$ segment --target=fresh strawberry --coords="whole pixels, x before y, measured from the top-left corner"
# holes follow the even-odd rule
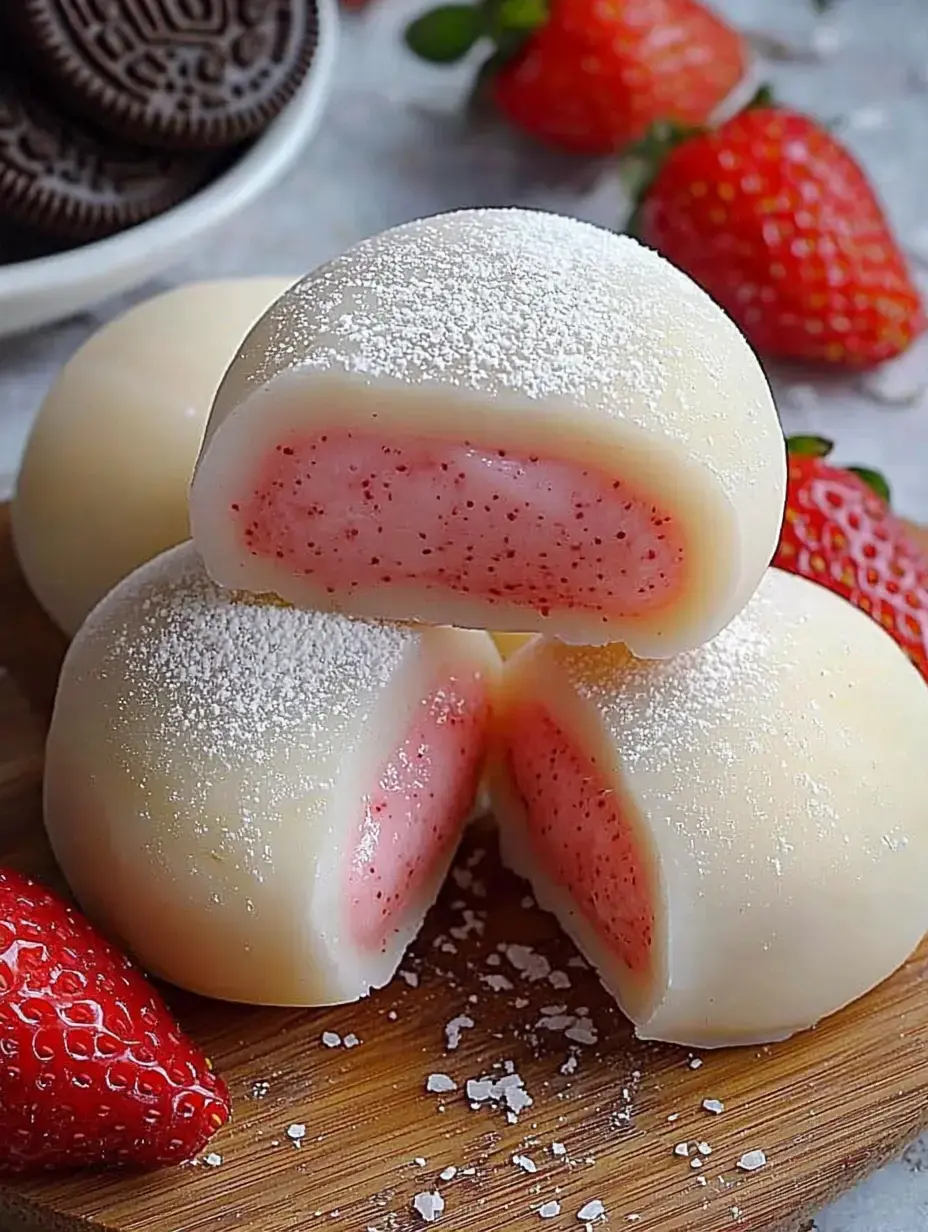
[[[497,47],[482,76],[497,107],[511,122],[534,137],[565,150],[592,155],[609,154],[640,138],[655,120],[668,119],[687,124],[703,124],[745,75],[747,48],[740,35],[696,0],[482,0],[475,4],[446,4],[415,21],[407,30],[407,43],[422,58],[445,63],[459,59],[481,40],[489,40]]]
[[[53,893],[17,873],[0,870],[0,1174],[52,1169],[120,1165],[148,1168],[179,1163],[194,1157],[230,1116],[229,1093],[194,1044],[185,1038],[158,994],[122,954],[102,938],[84,918]]]
[[[809,436],[789,439],[789,471],[786,513],[774,564],[783,570],[799,574],[825,586],[849,600],[881,624],[909,656],[928,681],[928,555],[912,537],[906,525],[890,511],[887,483],[875,472],[861,468],[839,468],[827,462],[832,443]]]
[[[639,147],[638,170],[643,172],[633,231],[692,277],[733,317],[757,350],[767,356],[866,368],[903,352],[925,325],[924,308],[880,205],[863,171],[836,138],[816,121],[794,111],[770,105],[763,97],[714,130],[692,134],[666,129]]]

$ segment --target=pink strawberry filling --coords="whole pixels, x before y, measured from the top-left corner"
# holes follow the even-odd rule
[[[244,545],[255,557],[274,558],[333,594],[349,595],[358,588],[415,586],[429,591],[453,590],[489,601],[523,604],[546,615],[553,609],[592,611],[614,616],[643,614],[669,605],[683,586],[684,547],[680,526],[635,486],[574,463],[418,437],[392,434],[388,442],[376,432],[336,430],[322,434],[293,437],[269,450],[259,466],[253,490],[230,506]]]
[[[483,765],[488,705],[485,685],[477,673],[447,678],[424,699],[401,742],[381,767],[375,787],[363,797],[363,811],[349,871],[349,922],[354,943],[366,950],[385,950],[392,932],[401,930],[411,911],[416,911],[421,895],[434,885],[458,841],[461,826],[471,807]]]
[[[561,727],[542,704],[536,702],[522,706],[507,724],[509,762],[513,780],[526,809],[529,840],[539,867],[554,885],[568,891],[581,914],[629,971],[639,976],[648,971],[654,934],[654,915],[647,866],[637,836],[637,822],[630,808],[597,764],[597,759],[579,746]]]

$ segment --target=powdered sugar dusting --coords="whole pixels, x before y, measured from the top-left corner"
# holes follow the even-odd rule
[[[269,839],[277,811],[298,797],[306,825],[326,810],[344,754],[360,742],[378,697],[418,635],[411,629],[295,609],[220,589],[209,579],[193,546],[187,543],[160,556],[124,581],[88,619],[67,666],[78,685],[103,676],[121,682],[109,691],[93,721],[106,724],[108,718],[134,741],[132,761],[125,766],[159,819],[151,841],[155,856],[170,845],[171,875],[207,876],[210,862],[190,856],[188,868],[176,867],[182,827],[202,827],[217,867],[229,860],[247,878],[260,884],[273,865]],[[184,794],[173,817],[164,800],[166,787]],[[224,800],[221,819],[215,819],[217,794]],[[242,789],[229,793],[228,782],[239,781]]]
[[[767,450],[755,447],[760,436],[775,442],[779,433],[772,403],[758,367],[735,327],[683,273],[633,240],[572,219],[534,211],[507,209],[463,211],[412,222],[360,243],[306,278],[277,302],[250,335],[218,395],[210,431],[246,396],[279,375],[294,371],[349,374],[363,384],[393,380],[415,386],[441,386],[460,393],[524,399],[553,410],[565,401],[678,442],[721,479],[730,493],[750,486],[766,470]],[[703,371],[712,396],[695,398],[681,415],[681,398],[694,382],[677,374]]]

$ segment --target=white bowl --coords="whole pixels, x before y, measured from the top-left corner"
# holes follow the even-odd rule
[[[230,169],[187,200],[154,219],[111,237],[67,252],[0,267],[0,337],[18,333],[73,314],[112,295],[123,293],[173,264],[201,238],[253,202],[288,170],[318,127],[329,93],[336,52],[338,19],[335,0],[319,0],[319,42],[312,66],[299,92],[266,131]]]

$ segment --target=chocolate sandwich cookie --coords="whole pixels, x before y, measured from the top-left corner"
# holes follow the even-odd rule
[[[195,191],[213,172],[214,160],[202,156],[195,158],[145,150],[116,140],[58,113],[16,75],[0,67],[0,219],[51,236],[80,242],[99,239],[162,213]]]
[[[70,107],[115,136],[169,150],[207,150],[237,144],[257,135],[283,108],[299,87],[313,59],[318,33],[318,13],[313,0],[16,0],[14,19],[31,52],[35,70]]]

